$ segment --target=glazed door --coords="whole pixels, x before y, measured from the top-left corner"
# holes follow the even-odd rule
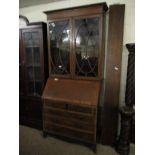
[[[102,60],[101,49],[102,51],[102,25],[103,27],[102,20],[102,16],[100,15],[96,15],[94,16],[78,17],[67,19],[56,20],[52,21],[48,21],[49,43],[49,61],[50,65],[49,73],[58,77],[60,76],[63,77],[76,78],[95,79],[99,79],[101,76],[101,68],[100,68]]]
[[[41,38],[41,30],[39,29],[32,29],[30,30],[23,30],[22,33],[23,46],[24,54],[25,63],[25,67],[26,81],[25,79],[26,85],[26,92],[28,96],[39,96],[41,95],[42,87],[42,80],[41,59],[42,59],[41,56],[42,47]]]
[[[74,43],[75,63],[75,76],[78,77],[86,77],[97,78],[99,75],[99,66],[100,60],[101,44],[102,29],[101,26],[101,17],[99,16],[88,16],[86,17],[78,17],[74,19],[73,18],[74,28]]]
[[[49,35],[49,47],[50,45],[49,54],[49,58],[50,68],[49,72],[51,75],[60,76],[58,75],[65,76],[70,76],[70,54],[71,50],[70,43],[70,34],[71,30],[70,25],[70,20],[68,19],[63,19],[65,20],[48,21]]]

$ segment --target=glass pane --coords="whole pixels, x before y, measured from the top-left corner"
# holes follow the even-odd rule
[[[28,80],[31,81],[35,80],[34,79],[34,68],[32,67],[27,67],[28,76]]]
[[[41,71],[40,67],[34,67],[34,71],[35,75],[34,76],[36,77],[34,77],[36,81],[40,81],[41,79]]]
[[[33,62],[32,48],[28,48],[30,47],[26,48],[28,47],[25,48],[26,56],[26,63],[28,67],[30,65],[31,66]]]
[[[24,40],[26,41],[30,39],[31,39],[31,32],[27,32],[25,33],[24,34]]]
[[[28,85],[28,94],[30,95],[34,95],[35,90],[35,86],[33,85],[36,83],[32,82],[29,82]]]
[[[51,61],[52,71],[51,69],[52,74],[69,74],[70,71],[69,66],[69,54],[70,50],[69,33],[69,22],[67,19],[66,21],[62,21],[50,22],[49,25],[50,38],[51,46]]]
[[[28,95],[30,95],[37,96],[41,94],[41,76],[40,59],[40,47],[39,43],[40,41],[39,36],[39,32],[25,32],[24,34],[25,52],[26,62],[27,70],[28,88]]]
[[[39,33],[37,32],[25,32],[24,35],[24,40],[25,46],[30,47],[38,47],[39,45]]]
[[[31,32],[32,39],[33,41],[37,39],[37,41],[39,37],[38,32]]]
[[[35,65],[39,65],[40,63],[40,54],[39,49],[40,48],[36,47],[32,50],[34,50],[34,63]]]
[[[29,89],[28,87],[29,93],[30,94],[36,95],[36,92],[39,96],[40,93],[39,93],[41,90],[41,83],[40,85],[41,79],[41,71],[40,67],[27,67],[28,76],[29,86],[28,85]]]
[[[76,30],[75,37],[75,43],[76,61],[76,74],[82,76],[87,76],[96,77],[98,74],[98,62],[99,44],[99,17],[94,17],[96,18],[91,18],[79,19],[75,20],[75,26]]]
[[[36,90],[37,91],[35,91],[37,95],[41,95],[41,82],[36,82],[35,84]]]

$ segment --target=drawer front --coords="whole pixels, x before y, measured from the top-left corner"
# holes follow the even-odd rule
[[[83,113],[90,114],[94,115],[95,113],[95,109],[91,107],[86,107],[82,106],[74,105],[69,104],[68,106],[68,110],[71,111],[79,112]]]
[[[45,107],[49,107],[54,108],[62,109],[70,111],[83,113],[88,114],[95,115],[96,113],[96,108],[83,106],[75,105],[67,103],[59,102],[52,101],[48,100],[45,100],[44,105]]]
[[[75,139],[84,141],[89,142],[95,142],[94,134],[90,133],[82,132],[74,130],[70,128],[66,128],[66,127],[59,125],[61,126],[47,122],[45,122],[44,125],[44,129],[46,132],[53,133],[59,135],[68,137],[73,138]]]
[[[45,100],[43,106],[43,127],[44,131],[60,135],[65,136],[79,140],[85,141],[87,142],[91,142],[91,143],[96,141],[96,108],[83,106],[75,105],[67,103],[51,101],[49,100]]]
[[[95,117],[93,115],[89,115],[85,114],[77,113],[66,110],[62,110],[50,108],[44,107],[44,115],[50,115],[59,116],[63,117],[67,119],[73,118],[80,121],[86,122],[91,124],[93,124],[91,123],[95,121]]]
[[[51,122],[55,124],[63,125],[69,127],[76,128],[74,129],[79,129],[79,130],[81,129],[87,132],[87,131],[90,132],[94,132],[95,124],[92,122],[83,122],[73,118],[69,118],[69,119],[64,117],[53,115],[44,115],[44,121],[47,122]]]
[[[48,100],[47,99],[44,103],[44,106],[47,107],[55,108],[62,109],[66,109],[67,105],[67,104],[60,102],[55,102]]]

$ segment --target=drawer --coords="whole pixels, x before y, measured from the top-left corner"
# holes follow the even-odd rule
[[[44,105],[44,106],[54,108],[62,109],[66,109],[67,105],[66,103],[58,102],[47,100],[45,100]]]
[[[81,129],[87,131],[94,132],[95,127],[95,123],[93,122],[86,122],[80,121],[76,119],[72,118],[67,118],[59,116],[53,115],[44,115],[44,122],[49,122],[62,125],[78,129]]]
[[[71,128],[67,128],[67,127],[61,125],[57,125],[53,123],[54,124],[47,122],[45,122],[44,125],[44,131],[51,133],[58,134],[56,135],[61,135],[79,140],[85,141],[87,142],[91,142],[91,143],[95,141],[96,139],[93,133],[89,133],[81,131],[78,131]]]
[[[96,116],[91,115],[87,114],[85,114],[77,112],[67,111],[69,110],[56,109],[44,107],[44,116],[48,115],[53,116],[60,116],[65,118],[69,120],[71,118],[81,121],[86,122],[92,124],[94,121],[95,123]]]
[[[95,115],[96,113],[96,108],[83,106],[75,105],[67,103],[59,102],[51,101],[49,100],[45,100],[44,105],[45,107],[49,107],[54,108],[62,109],[70,111],[83,113]]]
[[[71,111],[79,112],[84,113],[91,114],[95,114],[95,110],[96,111],[94,108],[90,107],[86,107],[77,105],[73,105],[69,104],[68,106],[68,110]]]

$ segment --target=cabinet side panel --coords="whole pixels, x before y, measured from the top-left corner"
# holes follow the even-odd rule
[[[121,69],[122,49],[123,41],[124,13],[125,9],[125,5],[112,5],[111,7],[110,5],[109,17],[109,21],[108,30],[109,28],[108,35],[108,47],[107,45],[108,50],[107,57],[106,74],[105,87],[104,102],[102,114],[103,118],[102,123],[102,134],[101,138],[102,143],[107,145],[111,145],[114,143],[117,133],[118,114],[119,102],[120,85]]]

